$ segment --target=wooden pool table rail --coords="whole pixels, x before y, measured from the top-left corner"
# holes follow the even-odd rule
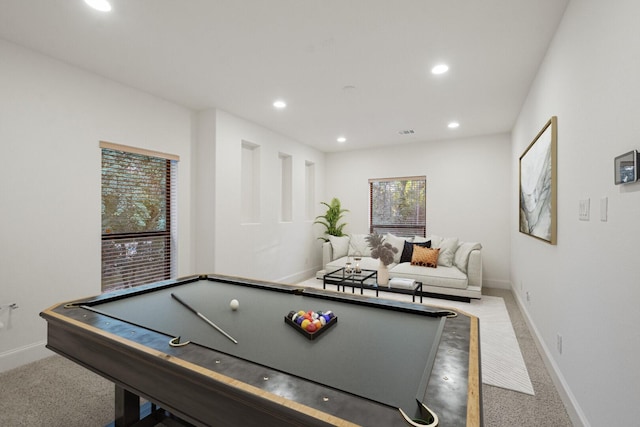
[[[341,426],[374,425],[379,422],[390,426],[399,425],[400,417],[383,405],[365,400],[345,399],[350,396],[334,389],[316,384],[296,384],[302,395],[306,393],[326,395],[332,402],[345,401],[349,404],[334,411],[333,415],[300,399],[296,401],[281,397],[255,384],[215,371],[215,364],[218,359],[230,360],[227,355],[209,349],[204,360],[198,345],[175,348],[169,347],[167,335],[135,326],[82,308],[66,309],[62,303],[40,313],[49,322],[47,347],[91,370],[115,383],[118,391],[116,425],[127,425],[135,415],[131,415],[131,394],[146,398],[175,415],[195,425],[209,425],[210,420],[233,420],[227,423],[223,421],[216,425],[305,426]],[[478,319],[471,317],[469,322],[470,328],[469,375],[466,426],[482,426],[482,416],[477,331]],[[240,369],[248,375],[260,375],[266,368],[241,360],[233,360],[234,369]],[[365,305],[371,302],[368,298],[337,296],[332,291],[314,291],[318,297],[354,300]],[[352,412],[369,413],[372,423],[347,421]],[[410,310],[416,307],[412,304],[392,302],[398,310]],[[268,375],[286,382],[287,374],[272,370]],[[227,276],[206,276],[215,280],[238,280]],[[282,292],[292,292],[294,288],[286,285],[277,285]],[[86,302],[105,300],[105,296],[100,296]],[[201,280],[205,276],[193,276],[192,281]],[[253,285],[258,286],[267,282],[253,281]],[[154,289],[148,288],[136,292],[149,292]],[[168,282],[162,286],[174,285]]]

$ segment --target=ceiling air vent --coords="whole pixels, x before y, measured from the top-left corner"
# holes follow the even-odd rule
[[[400,130],[398,133],[401,135],[411,135],[415,133],[413,129],[408,129],[406,130]]]

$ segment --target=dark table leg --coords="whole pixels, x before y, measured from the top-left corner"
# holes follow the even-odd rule
[[[421,304],[423,301],[422,288],[422,284],[421,282],[417,282],[415,287],[413,293],[412,301],[415,302],[415,298],[417,293],[419,292],[420,302]]]
[[[117,385],[115,385],[115,421],[114,423],[115,427],[128,427],[139,421],[140,417],[140,400],[138,396],[128,391]]]

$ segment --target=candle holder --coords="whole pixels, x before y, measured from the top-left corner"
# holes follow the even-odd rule
[[[345,265],[345,273],[347,274],[351,274],[352,272],[352,266],[351,262],[347,262]]]
[[[362,270],[360,264],[361,259],[362,261],[362,257],[361,253],[357,252],[354,255],[355,266],[354,268],[356,273],[358,274],[362,272]]]

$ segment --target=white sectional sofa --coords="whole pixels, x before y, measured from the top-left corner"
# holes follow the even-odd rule
[[[399,250],[394,256],[394,262],[388,266],[390,278],[405,278],[414,280],[422,283],[422,294],[468,301],[472,299],[480,299],[482,286],[482,265],[481,244],[461,241],[454,237],[445,238],[433,235],[427,238],[420,237],[408,238],[387,234],[385,238],[385,243],[389,243]],[[339,237],[329,236],[330,241],[323,244],[323,262],[324,270],[319,272],[317,276],[320,280],[323,275],[344,267],[348,261],[355,265],[354,257],[358,255],[362,257],[360,267],[364,269],[377,270],[380,260],[371,258],[371,251],[365,239],[368,234],[353,234],[349,236]],[[437,267],[428,267],[411,264],[411,250],[405,248],[413,249],[413,243],[425,247],[440,248]]]

